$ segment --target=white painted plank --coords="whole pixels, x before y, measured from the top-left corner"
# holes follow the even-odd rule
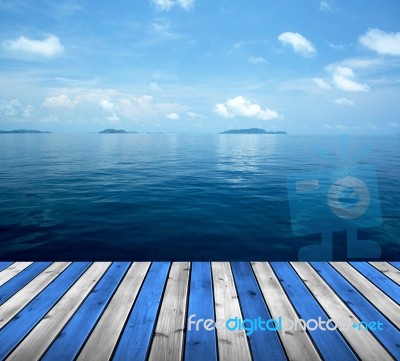
[[[31,262],[15,262],[7,268],[0,272],[0,286],[1,286],[7,282],[20,272],[33,263]]]
[[[360,273],[349,264],[344,262],[331,262],[331,265],[344,277],[367,299],[391,321],[400,329],[400,306]]]
[[[98,361],[109,360],[111,357],[125,323],[149,268],[151,262],[140,262],[138,263],[133,263],[129,269],[99,321],[78,357],[77,360],[86,360]]]
[[[297,314],[270,265],[264,262],[252,262],[252,267],[258,282],[265,301],[267,305],[272,317],[276,319],[281,316],[284,319],[295,321],[299,319]],[[294,361],[321,360],[319,354],[307,333],[303,329],[299,328],[289,332],[281,330],[278,333],[289,359]]]
[[[57,277],[64,270],[69,266],[71,262],[55,262],[42,272],[29,283],[15,294],[6,302],[0,306],[0,330],[33,299]]]
[[[110,262],[96,262],[85,272],[57,303],[19,345],[8,358],[9,361],[30,361],[39,360],[53,341],[62,330],[64,326],[95,286],[110,265]]]
[[[397,268],[386,262],[370,262],[370,264],[381,272],[385,274],[386,276],[399,285],[400,285],[400,272]]]
[[[392,358],[370,332],[360,332],[352,327],[352,324],[362,322],[357,317],[336,294],[328,285],[309,264],[302,262],[291,262],[293,267],[303,281],[306,286],[314,296],[328,315],[335,323],[345,338],[358,356],[363,360],[373,360],[377,361],[392,360]]]
[[[149,359],[151,361],[178,361],[182,360],[184,344],[184,336],[186,313],[186,308],[190,267],[190,262],[174,262],[171,267],[157,322],[154,336],[152,342]]]
[[[214,289],[215,315],[217,323],[219,322],[223,323],[230,318],[235,317],[243,319],[236,291],[232,273],[229,262],[212,262],[212,274]],[[247,339],[244,330],[240,330],[230,331],[224,326],[217,328],[217,339],[219,360],[241,361],[252,360]]]

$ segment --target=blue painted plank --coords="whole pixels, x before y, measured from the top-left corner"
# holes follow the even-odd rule
[[[153,263],[148,273],[129,317],[121,336],[112,360],[133,360],[137,361],[146,359],[148,353],[155,324],[166,280],[170,266],[170,262],[159,262]]]
[[[248,262],[232,262],[231,265],[239,299],[243,316],[243,319],[255,320],[259,318],[266,321],[272,318],[267,308],[250,265]],[[287,360],[283,347],[276,331],[270,331],[256,330],[248,336],[254,361],[265,360]]]
[[[383,273],[378,270],[369,264],[365,262],[349,262],[355,268],[362,274],[371,282],[374,284],[390,297],[397,303],[400,304],[400,286],[398,285],[390,279]]]
[[[4,359],[21,341],[48,312],[66,292],[86,270],[89,266],[91,262],[75,262],[66,269],[49,285],[38,295],[17,315],[5,326],[0,331],[0,359]]]
[[[376,321],[381,321],[383,324],[383,330],[371,331],[374,335],[396,359],[400,360],[400,333],[394,325],[389,321],[367,300],[341,275],[331,266],[329,264],[321,262],[312,262],[311,265],[330,286],[349,308],[353,312],[355,313],[360,320],[365,322]]]
[[[311,319],[318,320],[319,316],[322,321],[328,321],[328,317],[324,311],[303,283],[299,277],[288,263],[280,262],[273,262],[272,266],[279,280],[301,319],[307,321]],[[319,351],[325,360],[330,360],[334,361],[341,360],[355,360],[359,359],[355,355],[352,350],[337,330],[333,331],[323,331],[318,328],[312,331],[308,330],[309,335],[313,340]]]
[[[388,262],[395,267],[400,270],[400,262]]]
[[[0,262],[0,272],[7,268],[8,267],[15,262]]]
[[[119,285],[129,267],[130,262],[114,262],[111,266],[71,319],[43,357],[42,360],[50,360],[67,361],[74,360],[78,355],[92,330],[108,304]]]
[[[207,319],[215,320],[212,280],[210,262],[192,262],[188,304],[188,316],[195,315],[192,320]],[[192,361],[217,360],[217,351],[216,334],[215,330],[207,331],[202,327],[196,330],[195,325],[191,325],[189,331],[189,325],[187,324],[186,338],[185,343],[185,361]]]
[[[0,287],[0,306],[5,302],[17,292],[32,280],[39,274],[44,271],[47,267],[51,265],[51,262],[35,262],[20,272],[7,282]]]

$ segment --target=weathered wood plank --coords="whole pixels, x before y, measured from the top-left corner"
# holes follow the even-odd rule
[[[207,331],[202,327],[197,330],[195,325],[189,326],[189,319],[190,315],[194,315],[194,320],[205,319],[215,320],[214,310],[213,291],[211,275],[211,268],[209,262],[193,262],[191,268],[190,287],[188,305],[188,322],[186,332],[185,357],[185,361],[202,361],[206,360],[213,361],[217,360],[216,332],[213,330]]]
[[[311,262],[311,265],[345,303],[350,310],[355,313],[360,320],[367,322],[373,321],[378,322],[382,322],[384,333],[380,330],[370,330],[374,335],[395,358],[400,360],[400,350],[398,341],[400,337],[399,330],[370,303],[338,272],[329,264],[324,262]]]
[[[299,318],[290,301],[286,295],[281,285],[271,267],[270,264],[262,262],[252,262],[252,266],[265,301],[274,319],[278,319],[280,316],[284,320],[290,320],[297,321]],[[306,361],[321,360],[320,356],[309,336],[303,329],[300,328],[287,332],[280,330],[279,335],[289,359],[293,361]]]
[[[128,319],[112,360],[133,360],[137,361],[146,360],[149,351],[156,320],[170,265],[170,262],[156,262],[152,264],[131,313]]]
[[[110,262],[99,262],[93,264],[66,293],[41,321],[17,347],[6,360],[13,361],[30,361],[39,360],[55,338],[76,310],[91,291],[110,265]]]
[[[216,322],[223,325],[217,329],[217,337],[219,360],[244,361],[252,359],[247,339],[244,330],[239,330],[231,331],[226,328],[224,323],[231,318],[237,317],[243,319],[240,307],[230,266],[228,262],[212,262],[212,273],[214,289],[215,310]]]
[[[0,262],[0,273],[7,268],[13,264],[13,262]]]
[[[15,262],[7,268],[0,273],[0,286],[4,285],[7,282],[20,272],[32,264],[34,262]]]
[[[59,335],[45,354],[41,361],[50,361],[54,360],[61,361],[66,361],[75,360],[80,350],[84,345],[91,332],[119,285],[130,265],[130,262],[114,262],[110,267],[96,286]]]
[[[361,332],[352,327],[353,324],[358,324],[361,320],[351,311],[347,307],[344,303],[309,264],[301,262],[292,262],[292,266],[308,288],[336,325],[358,356],[363,360],[389,361],[393,359],[370,332]]]
[[[400,306],[390,298],[349,264],[342,262],[331,262],[331,265],[341,274],[367,299],[378,309],[392,322],[400,329]]]
[[[70,262],[55,262],[46,269],[19,291],[16,293],[6,302],[0,306],[0,329],[14,317],[33,299],[57,277],[58,277],[60,273],[70,265]]]
[[[399,285],[400,285],[400,270],[390,264],[386,262],[370,262],[370,264],[383,273],[389,278],[393,281]]]
[[[250,265],[248,262],[232,262],[231,266],[235,282],[243,316],[244,319],[255,320],[259,318],[266,321],[272,318],[267,308]],[[285,360],[287,359],[278,335],[277,331],[267,330],[256,330],[247,336],[249,341],[252,355],[254,361],[265,360],[267,355],[271,360]]]
[[[320,316],[322,321],[327,322],[328,318],[325,312],[311,294],[299,277],[288,263],[280,262],[271,262],[272,266],[280,282],[301,319],[307,321],[311,319],[318,320]],[[343,360],[356,360],[357,358],[351,349],[341,335],[337,330],[328,332],[316,328],[315,330],[307,330],[316,345],[323,358],[327,360],[337,361],[338,359]]]
[[[149,361],[181,361],[183,354],[183,346],[185,326],[186,306],[189,280],[190,266],[190,262],[174,262],[171,267],[160,309],[150,351]]]
[[[8,323],[0,331],[0,359],[4,359],[23,339],[46,314],[79,277],[86,271],[90,264],[89,262],[76,262],[71,265],[63,272],[45,289],[35,298]]]
[[[123,327],[147,273],[150,263],[144,262],[142,263],[133,263],[119,286],[110,302],[79,355],[77,360],[89,360],[98,361],[110,359]]]

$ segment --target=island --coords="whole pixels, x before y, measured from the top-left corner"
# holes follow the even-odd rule
[[[250,128],[248,129],[235,129],[222,132],[218,133],[221,134],[287,134],[287,132],[283,131],[267,131],[263,129],[257,128]]]
[[[11,131],[0,130],[0,134],[43,134],[52,133],[48,131],[30,130],[20,129],[18,130],[9,130]]]
[[[113,129],[106,129],[104,130],[99,132],[99,134],[126,134],[131,133],[136,134],[139,132],[133,131],[129,131]]]

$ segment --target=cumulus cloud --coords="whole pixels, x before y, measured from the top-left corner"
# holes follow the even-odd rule
[[[187,11],[193,8],[194,6],[194,0],[152,0],[152,4],[155,6],[157,10],[162,11],[169,11],[172,7],[177,6],[186,10]]]
[[[355,75],[352,69],[348,67],[340,66],[335,66],[332,71],[332,81],[338,89],[351,92],[364,92],[369,90],[369,86],[366,84],[360,83],[354,80]]]
[[[112,110],[114,108],[114,104],[108,100],[106,99],[102,99],[99,103],[100,107],[105,110]]]
[[[107,120],[111,121],[112,122],[116,122],[120,120],[120,118],[114,113],[108,117]]]
[[[253,64],[258,64],[265,63],[267,60],[265,58],[258,56],[256,57],[250,57],[249,56],[248,61]]]
[[[366,34],[360,36],[359,41],[363,46],[378,53],[382,55],[387,55],[400,56],[400,32],[395,33],[393,32],[386,32],[376,28],[373,28],[368,30]]]
[[[49,35],[48,37],[42,40],[38,40],[32,39],[22,36],[14,40],[7,40],[3,42],[3,46],[6,50],[14,52],[19,52],[46,57],[49,58],[56,56],[64,52],[64,46],[60,42],[59,38],[54,35]]]
[[[311,57],[316,54],[316,49],[310,40],[306,39],[305,37],[298,33],[290,32],[285,32],[278,35],[278,39],[282,44],[286,45],[290,45],[294,51],[305,57]]]
[[[43,102],[42,105],[46,107],[53,108],[57,107],[66,108],[72,108],[76,105],[75,104],[69,97],[70,96],[63,94],[59,94],[61,95],[46,98]]]
[[[331,88],[330,84],[323,79],[321,78],[314,78],[313,80],[316,85],[321,89],[328,90]]]
[[[354,105],[354,101],[351,100],[347,98],[343,97],[341,98],[337,98],[335,99],[335,103],[338,105],[345,105],[352,106]]]
[[[178,114],[176,113],[170,113],[166,115],[167,118],[173,120],[178,120],[180,118]]]
[[[278,118],[279,116],[278,112],[271,110],[267,108],[263,109],[259,104],[253,103],[246,99],[242,96],[238,96],[231,99],[227,99],[225,103],[219,103],[215,105],[214,111],[221,116],[225,118],[229,118],[237,116],[251,118],[256,118],[266,120]]]

